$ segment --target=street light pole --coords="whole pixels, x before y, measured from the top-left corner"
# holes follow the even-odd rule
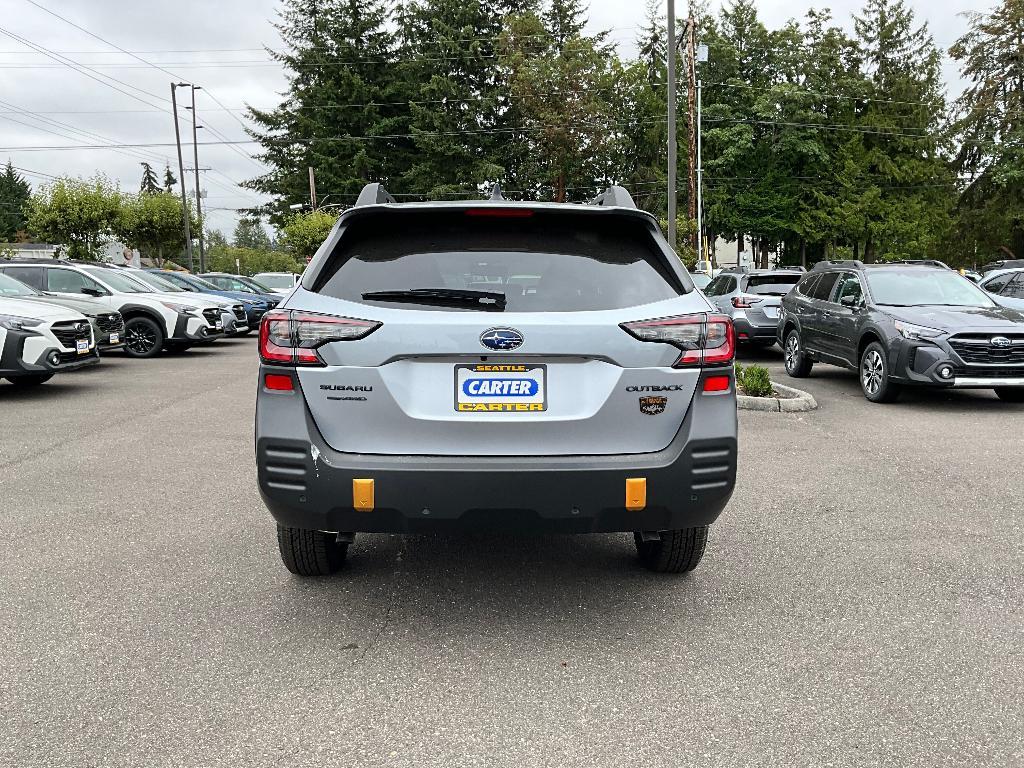
[[[179,169],[179,182],[181,186],[181,193],[183,208],[184,229],[188,266],[190,272],[194,271],[194,267],[187,196],[185,190],[184,170],[176,98],[176,87],[186,87],[188,83],[177,83],[171,82],[172,105]]]
[[[668,158],[667,180],[668,184],[668,241],[674,251],[676,247],[677,165],[676,106],[676,46],[675,23],[675,0],[667,0],[667,112]]]
[[[199,247],[199,254],[200,272],[205,274],[206,270],[202,212],[201,205],[200,170],[198,158],[197,127],[197,119],[195,101],[195,91],[202,88],[193,84],[191,88],[191,96],[192,126],[194,157],[196,204],[197,210],[197,219],[199,223],[199,230],[197,234]]]

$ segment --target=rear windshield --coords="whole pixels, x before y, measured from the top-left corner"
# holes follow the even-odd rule
[[[467,215],[461,210],[452,213],[406,214],[388,219],[379,217],[353,222],[314,289],[325,295],[356,302],[398,308],[437,308],[436,304],[363,298],[367,292],[427,289],[467,290],[503,294],[508,312],[550,312],[619,309],[681,296],[686,291],[667,267],[643,221],[623,217],[550,215],[540,212],[526,218],[497,218]],[[445,309],[473,309],[473,305],[445,305]]]
[[[803,276],[802,274],[792,274],[790,275],[753,275],[748,278],[746,292],[753,294],[782,296],[786,295]]]

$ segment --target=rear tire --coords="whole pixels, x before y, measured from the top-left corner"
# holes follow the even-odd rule
[[[804,378],[809,376],[813,366],[812,361],[807,358],[803,351],[799,333],[796,329],[792,329],[786,336],[783,348],[784,354],[784,363],[788,375],[793,378]]]
[[[994,390],[998,398],[1006,402],[1016,403],[1020,403],[1024,402],[1024,388],[999,387]]]
[[[153,358],[161,352],[164,342],[164,334],[158,323],[148,317],[138,316],[126,321],[124,330],[125,352],[130,356],[136,358]]]
[[[902,387],[890,381],[886,350],[878,341],[868,344],[861,356],[859,371],[859,378],[864,396],[871,402],[878,403],[892,403],[899,397]]]
[[[706,547],[708,526],[700,526],[692,528],[666,531],[661,532],[661,539],[656,541],[644,541],[639,533],[635,533],[635,541],[640,561],[649,570],[660,573],[683,573],[693,570],[701,561]]]
[[[27,388],[40,385],[48,381],[52,378],[53,374],[26,374],[26,375],[7,377],[7,380],[14,386],[20,388]]]
[[[326,576],[336,572],[344,563],[347,553],[348,543],[337,543],[336,534],[313,530],[294,528],[277,525],[277,537],[281,559],[285,566],[291,573],[306,577]]]

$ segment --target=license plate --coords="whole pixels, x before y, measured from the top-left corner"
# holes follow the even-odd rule
[[[764,310],[765,315],[769,318],[776,319],[779,317],[779,309],[776,307],[765,307]]]
[[[218,330],[223,330],[223,321],[218,319],[215,323],[215,328]]]
[[[117,344],[120,342],[120,338],[119,333],[111,333],[109,336],[109,344]]]
[[[79,355],[83,354],[87,354],[89,351],[89,339],[78,339],[76,342],[76,351]]]
[[[485,364],[455,366],[455,410],[461,412],[538,412],[546,410],[546,365]]]

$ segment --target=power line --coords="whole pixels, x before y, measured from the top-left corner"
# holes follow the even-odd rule
[[[26,45],[78,72],[100,83],[151,107],[158,106],[120,87],[116,83],[161,100],[167,100],[132,85],[95,71],[88,67],[54,53],[43,47],[0,27],[0,33]]]

